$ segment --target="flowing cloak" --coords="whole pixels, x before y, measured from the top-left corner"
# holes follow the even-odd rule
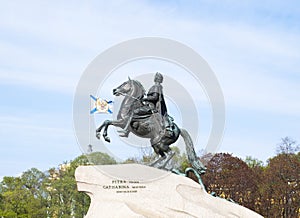
[[[150,88],[148,92],[147,97],[151,103],[152,102],[154,104],[156,109],[159,113],[163,117],[167,116],[167,109],[166,104],[164,98],[162,89],[163,89],[162,85],[158,84],[155,84]],[[156,94],[157,98],[153,98],[155,95],[152,94],[156,93],[158,94],[157,96]]]

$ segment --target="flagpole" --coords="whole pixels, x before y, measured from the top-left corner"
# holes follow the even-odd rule
[[[88,148],[91,144],[91,111],[90,113],[91,105],[91,100],[90,98],[90,103],[88,108],[89,116],[89,143]],[[87,152],[90,152],[88,150],[87,148]]]

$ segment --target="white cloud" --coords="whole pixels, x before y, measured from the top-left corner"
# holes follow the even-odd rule
[[[231,57],[222,72],[233,71],[236,63],[232,61],[241,61],[244,68],[253,67],[247,65],[247,59],[254,64],[262,65],[266,64],[271,67],[271,61],[276,60],[275,66],[281,60],[284,67],[295,66],[295,61],[299,59],[299,37],[288,33],[279,32],[271,28],[261,29],[246,24],[230,23],[221,21],[212,23],[204,20],[190,20],[171,16],[174,11],[172,8],[168,10],[149,7],[145,2],[129,6],[122,1],[117,3],[121,8],[94,7],[88,4],[84,4],[80,7],[61,5],[62,9],[54,4],[36,5],[28,10],[24,10],[19,5],[13,15],[9,14],[9,10],[2,15],[11,19],[2,19],[2,25],[15,30],[26,33],[27,37],[44,42],[46,46],[63,47],[63,54],[58,53],[47,53],[47,50],[31,50],[30,45],[10,45],[6,42],[1,44],[1,59],[8,64],[19,66],[21,72],[10,72],[1,79],[20,80],[33,85],[44,84],[39,87],[47,87],[73,91],[80,74],[89,61],[84,54],[84,61],[80,59],[80,54],[73,54],[67,49],[86,52],[90,58],[95,56],[100,51],[119,41],[128,38],[157,33],[185,42],[196,49],[200,54],[204,47],[204,54],[208,52],[208,58],[212,59],[211,64],[215,64]],[[265,56],[263,61],[254,58]],[[289,39],[283,42],[282,39]]]

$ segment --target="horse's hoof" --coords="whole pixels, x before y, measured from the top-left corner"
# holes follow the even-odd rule
[[[111,142],[109,137],[105,137],[105,141],[109,142],[110,143]]]
[[[96,133],[96,138],[100,140],[101,135],[98,133]]]

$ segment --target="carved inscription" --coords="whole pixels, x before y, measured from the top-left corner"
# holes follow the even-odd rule
[[[141,182],[134,180],[113,180],[112,179],[111,184],[103,185],[102,188],[106,190],[111,190],[116,192],[114,193],[136,193],[140,190],[142,189],[146,189],[147,188],[146,185],[142,184],[139,183]]]

